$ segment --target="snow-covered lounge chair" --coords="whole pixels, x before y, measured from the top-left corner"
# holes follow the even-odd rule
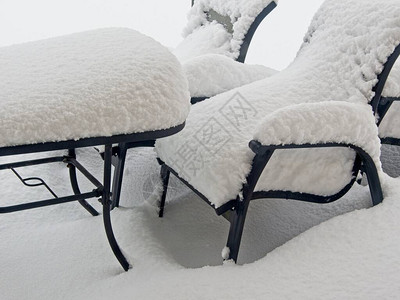
[[[275,74],[277,71],[264,66],[243,64],[252,38],[259,25],[263,20],[276,6],[277,0],[255,0],[247,1],[225,0],[195,0],[188,16],[188,23],[183,33],[184,39],[173,51],[181,62],[188,80],[193,104],[215,95],[231,89]]]
[[[375,116],[387,77],[400,51],[400,2],[396,0],[327,0],[315,15],[295,60],[284,70],[273,76],[216,96],[193,106],[187,119],[186,126],[180,133],[157,141],[155,147],[160,161],[164,163],[161,168],[164,190],[160,203],[160,217],[163,213],[170,173],[176,176],[230,222],[230,230],[223,258],[237,260],[240,243],[247,210],[251,200],[263,198],[275,198],[290,199],[319,203],[327,203],[341,198],[351,187],[361,169],[367,176],[373,205],[380,203],[383,198],[379,177],[381,173],[380,154],[380,142]]]
[[[27,185],[44,185],[52,195],[52,199],[0,207],[0,214],[73,201],[79,201],[93,216],[99,213],[84,199],[93,198],[101,198],[105,229],[111,248],[124,269],[128,270],[129,264],[120,250],[111,228],[110,210],[119,197],[126,150],[134,147],[154,145],[155,139],[176,133],[183,128],[190,106],[190,98],[186,80],[179,62],[168,50],[152,39],[130,29],[112,28],[91,31],[40,41],[0,48],[0,111],[2,116],[0,122],[0,157],[65,149],[66,153],[53,153],[43,158],[0,164],[0,170],[11,169]],[[16,168],[53,162],[64,162],[69,168],[71,182],[74,195],[58,197],[41,178],[23,178],[17,173]],[[104,146],[104,174],[102,183],[87,171],[76,159],[75,148],[99,146]],[[94,186],[93,190],[81,193],[76,176],[76,170],[80,171]],[[111,160],[116,160],[116,168],[111,189]],[[113,153],[112,144],[118,144],[117,152]]]

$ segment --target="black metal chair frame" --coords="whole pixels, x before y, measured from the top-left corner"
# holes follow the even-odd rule
[[[90,213],[94,216],[100,214],[85,200],[91,198],[100,198],[102,206],[103,219],[106,235],[113,252],[116,257],[125,271],[129,270],[129,263],[122,253],[119,247],[113,232],[111,221],[110,210],[119,205],[119,200],[122,182],[126,153],[128,149],[138,147],[146,147],[153,146],[156,139],[176,133],[183,129],[185,123],[168,129],[122,135],[118,135],[107,137],[100,137],[86,138],[78,140],[73,140],[4,147],[0,148],[0,156],[11,156],[22,154],[45,152],[57,150],[68,150],[68,155],[60,155],[38,159],[19,161],[0,165],[0,170],[11,169],[26,186],[43,186],[52,194],[53,198],[8,206],[0,207],[0,214],[7,213],[64,203],[78,201]],[[55,162],[64,162],[69,169],[70,180],[73,192],[73,195],[58,197],[48,185],[40,178],[36,177],[26,178],[22,178],[15,169],[17,168],[50,163]],[[78,148],[98,146],[105,145],[105,150],[103,154],[104,162],[104,171],[102,183],[78,162],[75,151]],[[82,193],[79,188],[76,169],[85,176],[95,187],[92,191]],[[112,165],[116,166],[112,177]],[[118,147],[113,147],[112,144],[118,144]]]
[[[245,62],[246,56],[252,39],[258,27],[264,19],[272,10],[276,8],[277,4],[273,1],[264,8],[257,16],[254,21],[249,28],[244,38],[239,51],[239,55],[236,61],[243,63]],[[208,97],[192,97],[191,99],[191,103],[194,104],[198,102],[205,101],[203,100],[210,98]],[[192,7],[193,5],[193,1],[192,1]]]
[[[323,204],[332,202],[342,197],[351,188],[355,181],[359,172],[365,173],[367,177],[373,205],[381,203],[383,199],[383,195],[377,170],[372,158],[361,148],[351,144],[325,143],[327,144],[301,144],[279,145],[262,145],[256,140],[249,141],[249,146],[255,154],[252,163],[252,168],[241,191],[242,197],[238,195],[236,198],[217,208],[200,192],[177,174],[177,172],[160,160],[161,168],[161,176],[163,184],[163,192],[159,206],[159,217],[163,217],[170,173],[173,174],[205,201],[216,210],[217,215],[221,215],[230,222],[230,228],[227,242],[227,246],[230,250],[228,259],[237,261],[241,239],[247,211],[250,201],[263,198],[271,198],[290,199]],[[274,151],[284,149],[317,148],[332,148],[334,147],[341,147],[350,148],[354,150],[356,154],[353,170],[353,179],[340,191],[333,195],[325,196],[287,191],[254,191],[257,183],[263,171]],[[375,114],[379,111],[382,92],[387,79],[392,68],[396,60],[400,54],[400,44],[390,56],[384,66],[384,69],[378,77],[378,81],[373,89],[375,95],[371,102],[372,109]]]
[[[398,101],[400,101],[400,97],[382,97],[378,104],[377,110],[379,119],[378,120],[378,127],[388,111],[393,103],[393,102]],[[384,144],[395,145],[400,146],[400,139],[396,138],[386,137],[388,138],[381,138],[381,142]],[[400,50],[398,46],[395,50],[396,53],[397,51],[397,57],[400,53]],[[382,93],[383,88],[382,86],[382,90],[380,92]],[[395,62],[394,60],[393,65]]]

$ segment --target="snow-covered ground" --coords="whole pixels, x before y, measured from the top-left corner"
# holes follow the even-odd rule
[[[111,212],[117,239],[133,267],[129,272],[123,272],[108,246],[104,232],[101,217],[92,217],[76,203],[1,215],[0,230],[0,299],[244,299],[397,299],[400,291],[400,178],[385,177],[383,183],[385,201],[372,209],[368,188],[357,185],[343,198],[332,204],[322,205],[280,200],[262,200],[251,203],[239,257],[239,265],[222,264],[221,251],[225,245],[229,224],[182,184],[172,179],[164,218],[158,218],[151,197],[152,188],[157,181],[159,168],[152,149],[129,150],[122,193],[121,207]],[[121,25],[135,28],[152,36],[167,45],[174,46],[179,42],[179,33],[185,22],[185,12],[189,6],[189,1],[100,1],[68,1],[63,4],[53,1],[17,1],[1,0],[0,5],[0,45],[98,27]],[[264,21],[249,51],[249,62],[263,64],[280,69],[287,65],[293,58],[312,15],[322,1],[281,0],[277,9]],[[17,178],[7,171],[1,171],[2,206],[32,198],[48,198],[47,192],[41,189],[31,190],[21,186]],[[67,170],[63,164],[57,164],[22,170],[23,176],[42,175],[60,195],[70,192]],[[93,148],[78,151],[84,165],[101,178],[101,159]],[[84,180],[83,187],[92,188]],[[393,162],[389,167],[396,174]],[[100,205],[94,201],[90,202],[100,209]]]
[[[112,216],[117,238],[133,267],[128,273],[123,271],[108,246],[100,217],[92,217],[78,204],[68,204],[4,215],[0,224],[0,260],[1,270],[0,275],[1,299],[229,299],[376,299],[394,299],[399,295],[400,265],[400,225],[400,180],[387,177],[384,184],[385,198],[383,203],[372,209],[368,188],[357,185],[342,199],[330,205],[309,204],[292,201],[273,200],[257,201],[251,204],[239,257],[239,265],[221,263],[221,251],[225,244],[229,225],[223,218],[219,217],[200,199],[174,179],[163,219],[158,218],[155,208],[149,204],[152,184],[157,181],[158,167],[151,149],[129,151],[122,198],[122,207],[113,211]],[[0,182],[7,187],[1,201],[5,204],[21,198],[21,192],[30,197],[48,197],[45,191],[23,191],[17,179],[3,170]],[[43,173],[61,195],[69,191],[68,186],[60,189],[61,183],[67,181],[66,167],[61,164],[42,167]],[[78,153],[87,167],[97,174],[101,174],[101,162],[94,149],[86,149]],[[26,176],[39,173],[24,169]],[[64,169],[64,173],[55,172]]]

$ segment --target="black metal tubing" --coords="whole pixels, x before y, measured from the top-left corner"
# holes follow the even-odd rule
[[[373,91],[375,94],[373,98],[370,103],[375,114],[378,114],[379,119],[378,122],[378,126],[386,113],[388,109],[384,110],[379,108],[382,96],[383,91],[387,80],[392,68],[400,54],[400,44],[396,46],[393,52],[388,58],[381,73],[378,76],[378,83],[374,86]],[[385,105],[385,103],[382,104]]]
[[[80,171],[92,184],[98,188],[102,187],[103,185],[86,169],[73,157],[66,157],[65,159],[65,163],[67,163],[69,165],[74,167]],[[74,149],[70,149],[69,151],[73,150]]]
[[[51,142],[32,144],[12,146],[4,147],[0,148],[0,156],[5,156],[21,154],[44,152],[59,150],[71,149],[87,147],[91,147],[108,144],[131,143],[142,142],[148,140],[153,140],[177,133],[185,127],[185,123],[166,129],[152,131],[118,135],[86,138],[75,140],[71,140],[55,142]]]
[[[161,199],[159,205],[159,216],[160,218],[163,217],[165,204],[166,197],[168,186],[170,174],[170,172],[168,168],[165,164],[162,164],[161,167],[160,173],[162,181],[163,187],[163,191]]]
[[[28,187],[34,187],[43,186],[52,194],[54,198],[58,198],[58,197],[55,193],[47,184],[42,178],[38,177],[32,177],[24,178],[13,168],[11,168],[11,170],[24,185]],[[29,181],[33,181],[36,183],[29,183]]]
[[[197,103],[200,102],[201,102],[211,97],[191,97],[191,101],[190,99],[192,105]]]
[[[355,151],[357,155],[353,169],[353,179],[350,184],[345,186],[342,191],[334,195],[328,196],[323,196],[308,194],[312,198],[307,202],[324,203],[328,203],[337,200],[347,192],[355,181],[357,173],[362,169],[371,180],[373,184],[369,187],[375,190],[371,191],[372,204],[375,205],[382,202],[383,196],[376,167],[370,155],[361,148],[351,144],[338,143],[304,144],[273,145],[267,146],[262,145],[257,141],[254,140],[249,143],[249,146],[256,155],[259,155],[266,151],[285,149],[294,149],[317,148],[333,148],[337,147],[346,148],[350,148]],[[308,201],[304,199],[290,198],[292,199],[297,200]],[[273,193],[277,191],[269,191]],[[377,190],[374,189],[375,185]],[[284,191],[282,192],[286,193],[288,192]],[[277,197],[277,194],[273,195]],[[287,198],[286,196],[282,198]]]
[[[101,188],[103,186],[96,180],[98,179],[93,180],[94,177],[82,166],[76,160],[76,156],[75,149],[68,149],[68,157],[64,160],[67,164],[69,171],[70,181],[72,189],[75,195],[80,195],[81,193],[77,179],[76,169],[78,165],[80,170],[97,188]],[[99,215],[96,209],[93,208],[86,200],[87,199],[83,199],[78,202],[93,216]]]
[[[387,137],[385,138],[381,138],[381,143],[383,144],[387,144],[400,146],[400,139],[396,138],[391,138]]]
[[[122,184],[123,174],[124,169],[127,150],[127,148],[126,144],[119,144],[118,148],[117,161],[115,167],[115,175],[113,181],[113,188],[112,203],[111,205],[112,209],[116,207],[119,207],[119,203]]]
[[[98,197],[102,194],[97,190],[93,190],[92,192],[89,192],[78,195],[74,195],[70,196],[55,198],[44,200],[28,203],[13,205],[12,206],[0,207],[0,214],[7,213],[36,208],[48,206],[58,204],[70,202],[88,198]]]
[[[102,195],[103,215],[103,220],[107,238],[114,254],[118,260],[125,271],[129,270],[130,266],[124,255],[122,253],[115,238],[112,228],[110,212],[112,203],[111,200],[110,186],[111,184],[111,167],[112,147],[111,143],[105,146],[104,159],[104,187]]]
[[[57,162],[61,162],[63,161],[65,157],[63,156],[54,156],[56,157],[51,157],[47,158],[30,160],[14,162],[12,163],[1,164],[0,166],[0,170],[23,167],[36,165],[50,163]]]
[[[238,58],[237,59],[238,62],[240,62],[244,63],[251,41],[256,30],[265,17],[278,5],[273,1],[268,6],[264,8],[254,21],[246,34],[240,49],[240,53]]]

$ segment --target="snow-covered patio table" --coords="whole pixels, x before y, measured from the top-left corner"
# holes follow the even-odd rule
[[[179,62],[169,51],[156,41],[133,30],[120,28],[109,28],[85,32],[39,41],[0,48],[0,111],[2,116],[0,120],[0,156],[41,152],[66,149],[69,153],[38,159],[2,164],[0,169],[12,169],[25,185],[47,185],[39,178],[21,178],[15,168],[53,162],[63,162],[68,165],[74,195],[59,197],[48,187],[54,198],[46,200],[14,205],[0,208],[0,213],[5,213],[73,201],[79,201],[92,215],[98,215],[97,211],[84,200],[88,198],[101,197],[103,208],[103,215],[107,236],[114,252],[124,269],[128,269],[129,265],[119,248],[112,231],[109,209],[118,203],[126,153],[129,148],[153,145],[156,139],[176,133],[183,128],[190,106],[190,99],[187,83]],[[104,174],[102,183],[87,171],[76,159],[75,148],[104,145]],[[96,187],[92,191],[84,193],[80,192],[76,176],[76,168]],[[111,190],[111,170],[113,155],[115,159],[115,171]]]

